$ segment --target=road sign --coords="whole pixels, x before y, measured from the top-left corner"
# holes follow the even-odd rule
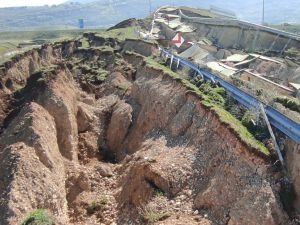
[[[184,42],[184,39],[181,34],[182,33],[177,33],[173,39],[172,40],[173,45],[174,43],[179,49],[180,47]]]

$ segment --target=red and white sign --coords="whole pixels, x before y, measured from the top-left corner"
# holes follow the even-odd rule
[[[184,39],[181,34],[182,33],[177,33],[173,39],[172,40],[173,45],[174,43],[179,49],[180,47],[184,42]]]

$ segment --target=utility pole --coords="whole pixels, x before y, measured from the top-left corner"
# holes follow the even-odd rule
[[[262,25],[266,24],[265,23],[265,0],[263,0],[263,4],[262,15]]]
[[[152,7],[151,0],[149,0],[149,16],[150,16],[152,11]]]

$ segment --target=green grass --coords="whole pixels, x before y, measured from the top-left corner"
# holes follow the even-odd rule
[[[100,211],[104,209],[104,208],[109,202],[108,198],[105,196],[100,196],[99,199],[93,201],[88,204],[87,208],[87,212],[90,214],[92,214],[96,212],[96,211]]]
[[[286,97],[282,96],[284,97],[276,97],[274,101],[279,103],[283,105],[285,107],[293,111],[299,112],[300,114],[300,104],[299,100],[295,99],[290,99]]]
[[[147,65],[148,66],[161,71],[165,74],[176,80],[180,81],[185,87],[195,94],[200,98],[203,105],[209,108],[216,113],[216,114],[223,123],[228,125],[242,141],[250,146],[250,147],[267,156],[271,155],[270,154],[269,150],[265,147],[263,143],[257,140],[240,121],[223,108],[223,102],[222,104],[214,99],[211,94],[205,94],[189,81],[178,74],[174,72],[167,67],[160,64],[151,58],[149,57],[144,57],[136,53],[130,52],[126,54],[134,54],[138,56],[143,58]],[[220,90],[216,90],[219,94],[223,92]],[[214,92],[213,96],[216,94]]]
[[[5,32],[0,32],[0,63],[9,60],[12,56],[5,56],[6,53],[18,50],[24,51],[30,49],[30,45],[22,50],[17,47],[21,43],[29,43],[35,44],[34,41],[41,40],[48,42],[54,42],[66,40],[73,39],[77,37],[88,31],[86,30],[73,29],[75,30],[43,30],[27,31]],[[96,32],[100,32],[104,29],[93,29],[89,31]],[[82,44],[86,45],[86,41]]]
[[[231,127],[240,138],[243,141],[253,148],[258,150],[260,152],[267,156],[271,155],[270,154],[269,150],[267,149],[263,143],[259,141],[250,133],[246,127],[241,124],[242,123],[227,111],[219,106],[215,105],[212,105],[211,108],[218,115],[220,120]]]
[[[98,72],[96,76],[95,75],[95,80],[98,81],[103,82],[107,79],[109,72],[100,68],[97,72]]]
[[[147,224],[153,224],[159,221],[165,220],[166,218],[170,217],[170,214],[166,212],[157,212],[153,210],[145,210],[144,215],[143,213],[143,218]]]
[[[87,30],[74,29],[75,30],[44,30],[26,31],[6,32],[0,32],[0,41],[3,40],[7,41],[12,40],[26,41],[43,39],[44,40],[50,40],[50,41],[54,40],[58,40],[71,39],[77,37],[85,32],[87,32]],[[104,30],[100,29],[91,29],[93,30],[88,30],[94,32],[100,32]]]
[[[139,36],[136,31],[137,27],[127,27],[129,28],[124,28],[116,29],[108,31],[97,32],[97,34],[95,35],[100,36],[106,38],[115,38],[119,40],[119,41],[123,41],[126,39],[139,39]]]
[[[165,194],[161,189],[157,188],[155,188],[154,191],[154,197],[160,197],[165,196]]]
[[[53,225],[55,224],[53,218],[50,217],[47,212],[43,209],[37,209],[28,215],[28,216],[21,225]]]
[[[81,45],[81,47],[84,48],[89,48],[90,46],[90,44],[87,38],[82,38],[80,39]]]
[[[89,210],[94,211],[99,207],[99,203],[95,201],[91,201],[93,202],[89,203],[88,208]]]

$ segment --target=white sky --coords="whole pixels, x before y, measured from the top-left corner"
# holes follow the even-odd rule
[[[44,5],[49,4],[47,5],[59,4],[64,2],[67,0],[0,0],[0,8],[4,7],[21,6],[37,6]]]

